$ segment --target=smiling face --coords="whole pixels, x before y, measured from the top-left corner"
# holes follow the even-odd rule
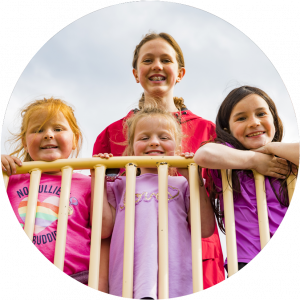
[[[61,112],[51,118],[41,127],[47,117],[47,113],[41,110],[36,112],[31,116],[23,143],[24,147],[34,161],[53,161],[59,159],[65,159],[69,157],[72,151],[76,148],[74,135],[67,120]]]
[[[269,107],[267,103],[264,99],[259,96],[255,94],[252,94],[247,96],[235,105],[232,111],[230,116],[229,123],[230,132],[242,145],[248,149],[255,149],[260,147],[272,141],[274,137],[275,133],[275,129],[273,117],[270,111]]]
[[[133,143],[133,150],[135,156],[174,156],[176,148],[176,142],[174,136],[169,127],[169,123],[164,118],[160,118],[157,116],[149,116],[151,117],[146,117],[138,121],[136,125]],[[157,173],[157,169],[141,169],[141,174],[146,173]]]
[[[180,81],[183,77],[185,73],[185,69],[183,68],[179,69],[175,50],[168,42],[161,38],[156,38],[158,39],[151,40],[145,43],[140,50],[136,69],[133,69],[134,76],[137,82],[141,84],[144,90],[145,97],[169,97],[173,98],[173,90],[175,83]]]

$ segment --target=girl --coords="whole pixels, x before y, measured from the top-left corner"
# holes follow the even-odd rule
[[[158,179],[157,168],[139,168],[136,184],[135,242],[134,259],[134,275],[133,298],[152,298],[157,299],[158,247],[157,241],[158,211]],[[187,170],[181,170],[182,176],[168,176],[169,238],[169,294],[170,298],[192,294],[191,233],[189,227],[190,218],[189,209],[189,189],[187,179]],[[146,108],[137,113],[127,120],[128,139],[125,154],[131,156],[173,156],[179,152],[181,135],[180,126],[174,117],[164,110],[157,108]],[[109,271],[109,293],[122,297],[123,256],[124,242],[125,198],[126,176],[122,176],[107,184],[107,197],[110,207],[103,212],[114,226],[111,241]],[[201,199],[201,210],[202,232],[203,237],[211,236],[215,227],[214,214],[203,185],[200,189]],[[113,154],[98,154],[98,156],[108,158]],[[184,157],[192,157],[193,153],[185,153]]]
[[[195,115],[187,109],[182,98],[174,97],[173,94],[175,84],[180,82],[183,78],[185,74],[185,65],[182,50],[172,36],[166,33],[151,33],[146,35],[136,47],[132,63],[134,79],[145,90],[139,102],[139,109],[141,109],[154,100],[161,105],[176,118],[180,123],[183,135],[182,144],[182,152],[190,151],[195,152],[199,147],[202,142],[211,139],[215,136],[215,127],[213,123]],[[204,289],[224,280],[223,257],[217,227],[215,225],[215,230],[211,236],[202,239],[203,259]],[[93,154],[104,153],[111,153],[116,156],[122,156],[125,147],[124,144],[126,138],[123,133],[123,127],[126,120],[139,110],[136,110],[129,112],[127,116],[113,123],[100,133],[94,145]],[[104,258],[104,252],[108,256],[109,241],[103,241],[101,249],[101,257]],[[108,260],[104,260],[102,264]]]
[[[233,169],[234,208],[239,269],[243,267],[253,259],[260,251],[260,242],[256,199],[255,186],[251,168],[266,176],[265,182],[270,230],[271,238],[280,224],[286,212],[289,204],[286,185],[286,179],[291,169],[285,159],[299,166],[299,143],[280,143],[283,135],[283,127],[274,103],[268,95],[258,88],[247,86],[242,86],[231,91],[220,106],[216,121],[216,127],[217,137],[214,143],[207,143],[196,152],[194,161],[202,167],[209,168],[213,181],[210,191],[210,197],[220,228],[224,232],[224,222],[221,174],[216,169]],[[274,160],[282,164],[281,170],[274,164]],[[277,159],[274,155],[282,157]]]
[[[16,154],[19,158],[7,155],[1,155],[2,169],[9,175],[17,173],[15,163],[20,166],[22,165],[20,158],[24,161],[53,161],[57,159],[67,159],[74,151],[78,155],[82,139],[82,135],[71,107],[61,100],[50,98],[51,99],[38,100],[31,103],[21,111],[22,121],[20,132],[15,135],[16,148],[12,155]],[[73,172],[70,197],[67,236],[64,268],[64,272],[83,283],[87,284],[90,249],[90,236],[91,232],[90,223],[91,184],[90,177]],[[40,251],[53,263],[55,246],[59,201],[61,186],[61,172],[50,172],[41,174],[33,242]],[[17,218],[22,227],[24,227],[29,186],[30,174],[25,174],[11,176],[8,185],[7,194]],[[100,280],[100,290],[107,291],[103,287]]]

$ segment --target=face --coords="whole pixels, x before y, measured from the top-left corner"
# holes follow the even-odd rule
[[[134,156],[174,156],[176,147],[175,139],[169,128],[169,125],[165,119],[153,116],[155,117],[147,117],[139,120],[136,126],[133,144]],[[141,169],[142,174],[147,171]],[[154,172],[149,170],[146,172]]]
[[[62,113],[60,112],[54,117],[49,120],[40,128],[47,116],[46,112],[39,111],[34,113],[30,119],[25,137],[25,141],[23,141],[24,147],[27,151],[33,160],[38,161],[53,161],[59,159],[65,159],[69,157],[72,151],[76,148],[75,144],[74,135],[72,131],[68,122]]]
[[[231,134],[244,146],[248,149],[255,149],[260,147],[272,141],[275,134],[275,129],[273,117],[270,111],[267,103],[264,99],[254,93],[253,95],[249,95],[244,98],[239,102],[236,105],[233,109],[230,116],[229,125]]]
[[[183,77],[185,73],[185,68],[178,69],[178,63],[176,57],[176,53],[172,46],[162,38],[158,38],[147,42],[141,47],[137,63],[137,69],[133,69],[133,73],[137,82],[141,84],[144,90],[145,96],[157,96],[164,97],[169,95],[169,94],[173,96],[173,90],[175,83],[180,81]]]

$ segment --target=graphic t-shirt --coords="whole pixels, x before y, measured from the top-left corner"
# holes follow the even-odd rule
[[[134,261],[133,298],[137,299],[145,297],[151,297],[157,300],[158,264],[158,174],[144,174],[137,177],[136,182],[135,230],[134,245]],[[187,180],[183,177],[176,177],[168,176],[168,222],[169,244],[169,297],[171,298],[186,295],[193,293],[192,284],[191,238],[191,235],[187,218],[189,207],[189,188]],[[126,177],[121,176],[113,183],[108,183],[107,193],[109,202],[116,210],[116,215],[115,224],[111,240],[109,268],[109,292],[114,295],[122,296],[123,259],[124,239],[124,226],[126,205],[125,198]]]
[[[88,270],[89,266],[90,245],[91,231],[89,218],[91,193],[91,181],[90,177],[77,173],[73,173],[69,203],[68,222],[64,268],[64,272],[69,275]],[[59,205],[61,186],[61,176],[42,174],[39,187],[38,199],[33,239],[33,243],[53,264],[57,228],[57,224]],[[29,190],[30,174],[23,174],[10,176],[7,192],[10,202],[17,218],[21,226],[24,227],[27,207],[28,194]]]

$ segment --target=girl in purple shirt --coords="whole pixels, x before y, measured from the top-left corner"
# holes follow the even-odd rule
[[[289,174],[295,170],[292,164],[299,165],[299,143],[281,143],[283,132],[283,127],[275,105],[271,98],[263,91],[257,88],[248,86],[242,86],[231,91],[221,105],[216,120],[216,129],[217,137],[214,143],[208,143],[199,148],[194,157],[196,163],[203,167],[210,169],[211,181],[210,197],[220,229],[225,233],[224,224],[223,199],[222,192],[222,181],[219,169],[233,169],[234,208],[238,259],[239,270],[252,260],[261,250],[256,199],[255,184],[251,169],[265,175],[265,184],[270,232],[271,238],[280,224],[287,210],[289,204],[286,180]],[[278,163],[282,165],[278,169]],[[225,260],[225,268],[227,263]]]

